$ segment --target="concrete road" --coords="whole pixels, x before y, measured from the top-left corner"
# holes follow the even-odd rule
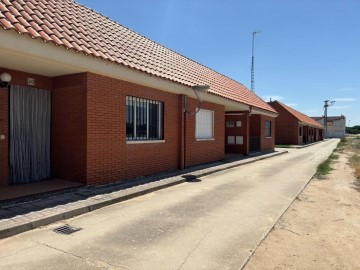
[[[92,212],[64,222],[83,229],[71,235],[61,235],[51,231],[64,223],[55,224],[0,241],[0,269],[154,269],[158,270],[163,269],[241,269],[258,244],[267,234],[274,224],[312,177],[318,164],[327,158],[337,144],[339,140],[329,140],[310,147],[299,149],[289,149],[289,153],[280,156],[224,171],[204,177],[198,181],[182,184]]]

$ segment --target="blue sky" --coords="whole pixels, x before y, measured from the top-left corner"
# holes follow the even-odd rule
[[[157,42],[242,83],[250,88],[251,54],[251,39],[253,30],[262,30],[255,38],[255,93],[267,101],[272,97],[310,116],[319,116],[323,114],[324,100],[335,100],[335,104],[328,110],[328,116],[344,114],[347,118],[347,124],[360,126],[360,0],[305,0],[299,1],[277,0],[122,0],[77,0],[77,2],[95,10],[125,26]]]

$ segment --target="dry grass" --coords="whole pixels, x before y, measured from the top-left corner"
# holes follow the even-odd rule
[[[357,166],[355,169],[355,175],[359,181],[360,179],[360,166]]]
[[[354,174],[358,181],[359,183],[360,179],[360,138],[358,135],[357,137],[353,137],[347,138],[348,143],[345,148],[346,151],[352,155],[349,158],[349,162],[350,166],[354,169]]]

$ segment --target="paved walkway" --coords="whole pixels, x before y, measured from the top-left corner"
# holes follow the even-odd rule
[[[324,139],[323,141],[319,141],[311,143],[302,144],[298,145],[278,145],[277,147],[280,149],[288,148],[292,148],[299,149],[304,148],[315,145],[319,143],[321,143],[325,141]]]
[[[0,239],[14,235],[61,220],[73,217],[79,215],[113,204],[123,201],[158,190],[188,181],[196,181],[197,178],[220,171],[286,153],[288,151],[278,148],[275,152],[261,155],[259,154],[246,157],[232,157],[225,160],[208,164],[197,166],[181,171],[177,171],[169,173],[164,173],[136,179],[134,181],[124,182],[100,186],[78,188],[66,193],[54,193],[31,200],[25,200],[13,201],[9,203],[0,203]]]

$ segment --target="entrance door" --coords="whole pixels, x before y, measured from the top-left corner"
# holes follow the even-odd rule
[[[51,92],[47,90],[36,89],[22,86],[11,85],[10,92],[10,132],[9,137],[10,141],[9,150],[10,184],[21,184],[39,181],[50,177],[50,135],[51,113]]]

